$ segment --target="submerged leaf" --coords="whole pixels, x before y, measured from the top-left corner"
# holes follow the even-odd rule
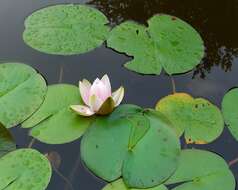
[[[7,153],[16,149],[16,145],[12,136],[10,132],[11,131],[8,131],[0,122],[0,158]]]
[[[102,190],[139,190],[141,189],[136,189],[127,187],[125,183],[124,183],[122,179],[120,179],[118,180],[106,185]],[[168,190],[164,185],[160,185],[161,186],[151,187],[153,188],[148,188],[145,190]]]
[[[235,190],[236,183],[235,179],[226,162],[218,155],[208,151],[192,149],[193,150],[184,150],[182,151],[178,167],[176,171],[172,176],[165,184],[180,184],[172,190],[215,190],[213,189],[220,190]]]
[[[192,69],[199,64],[204,55],[204,47],[202,39],[196,30],[187,23],[176,17],[168,15],[156,15],[148,20],[148,27],[129,21],[127,21],[114,28],[111,32],[107,41],[107,45],[117,51],[125,53],[133,57],[133,60],[124,65],[125,67],[133,71],[144,74],[155,74],[159,75],[163,67],[168,74],[184,73]]]
[[[46,97],[44,102],[38,111],[34,113],[31,117],[22,124],[22,128],[33,128],[30,133],[33,137],[45,143],[52,144],[61,144],[70,142],[75,140],[79,138],[85,131],[90,124],[93,119],[93,117],[87,118],[80,116],[75,113],[70,109],[70,105],[83,104],[79,92],[78,87],[72,85],[64,84],[58,84],[49,86]]]
[[[32,149],[20,149],[9,153],[4,156],[0,158],[0,189],[3,190],[41,190],[45,190],[47,187],[51,177],[52,172],[50,164],[45,156],[44,156],[37,151]]]
[[[46,93],[47,87],[44,78],[28,65],[16,63],[5,63],[0,65],[0,122],[8,128],[18,125],[26,119],[36,111],[42,103],[44,99]]]
[[[152,111],[144,112],[144,116],[149,123],[145,121],[141,124],[150,125],[149,129],[135,132],[132,138],[132,128],[135,127],[131,122],[135,123],[139,120],[141,123],[141,112],[137,113],[138,109],[137,107],[123,105],[121,109],[126,112],[132,112],[133,114],[128,121],[128,117],[123,117],[119,107],[108,117],[98,118],[86,132],[81,142],[81,155],[82,159],[86,165],[93,173],[107,181],[113,181],[122,176],[125,181],[130,187],[147,188],[160,184],[165,180],[173,173],[177,166],[180,149],[179,139],[178,139],[164,116],[156,112]],[[135,146],[132,148],[127,147],[130,143]],[[119,113],[119,117],[116,117],[115,113]],[[148,126],[142,126],[146,129]],[[98,160],[100,160],[100,164],[98,164]]]
[[[164,98],[159,101],[156,106],[156,110],[157,110],[164,114],[172,123],[176,132],[180,137],[185,131],[185,138],[187,143],[204,144],[211,142],[217,138],[223,132],[224,123],[222,115],[220,111],[216,106],[212,104],[207,100],[200,98],[195,99],[191,96],[185,93],[175,93]]]
[[[106,40],[109,30],[108,23],[108,19],[101,12],[96,9],[84,5],[74,4],[62,4],[48,7],[39,10],[30,15],[25,21],[25,30],[23,34],[23,38],[26,44],[35,49],[42,52],[50,54],[66,55],[79,54],[84,53],[90,51],[99,46]]]
[[[238,98],[238,88],[235,88],[231,90],[224,96],[222,103],[222,112],[226,123],[229,129],[236,140],[238,140],[238,107],[234,104],[237,102]]]

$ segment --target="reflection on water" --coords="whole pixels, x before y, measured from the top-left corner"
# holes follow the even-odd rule
[[[212,67],[216,66],[219,67],[226,72],[230,71],[235,57],[238,57],[238,37],[237,39],[238,29],[237,25],[238,23],[238,0],[219,1],[211,0],[207,1],[203,0],[154,0],[145,1],[141,0],[137,1],[133,0],[91,0],[86,3],[94,6],[103,12],[109,19],[113,26],[127,20],[134,20],[141,23],[146,23],[146,20],[155,14],[160,13],[173,14],[171,15],[178,16],[194,26],[200,33],[205,41],[206,51],[206,56],[200,65],[195,68],[193,73],[193,77],[198,77],[205,78],[207,73],[212,72]],[[229,27],[234,26],[232,29]]]

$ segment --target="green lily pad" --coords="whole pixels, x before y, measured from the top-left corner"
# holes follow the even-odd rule
[[[113,182],[105,186],[102,190],[139,190],[141,189],[128,188],[125,183],[124,183],[122,179],[120,179],[118,180]],[[152,188],[148,188],[147,190],[169,190],[163,185],[159,185],[161,186],[157,186]]]
[[[12,136],[10,132],[0,123],[0,158],[7,153],[12,151],[16,149],[16,145]]]
[[[176,132],[180,137],[185,131],[185,138],[187,143],[204,144],[211,142],[217,138],[222,132],[224,127],[224,123],[222,115],[220,110],[214,105],[207,100],[200,98],[195,99],[188,94],[184,93],[175,93],[164,98],[159,101],[156,106],[156,110],[157,110],[164,114],[172,123]]]
[[[47,87],[44,78],[28,65],[16,63],[5,63],[0,65],[0,109],[0,122],[7,128],[15,126],[21,123],[35,112],[43,102],[46,93]]]
[[[226,162],[219,156],[217,154],[202,150],[191,149],[193,150],[183,150],[181,155],[178,168],[171,178],[165,184],[172,184],[183,183],[172,189],[175,190],[215,190],[213,189],[220,190],[235,190],[236,183],[235,179]]]
[[[42,52],[50,54],[65,55],[79,54],[84,53],[90,51],[99,46],[105,41],[109,33],[108,20],[101,12],[96,9],[84,5],[74,4],[61,4],[59,5],[51,6],[39,10],[35,12],[31,15],[25,20],[25,30],[23,34],[23,38],[26,44],[35,49]]]
[[[49,183],[51,176],[52,171],[51,170],[51,166],[46,157],[41,154],[37,151],[32,149],[20,149],[9,153],[4,156],[0,158],[0,189],[3,190],[45,190]]]
[[[80,116],[72,111],[70,108],[70,105],[83,104],[79,92],[78,87],[72,85],[64,84],[59,84],[57,85],[52,85],[48,87],[48,91],[44,102],[37,112],[36,112],[27,120],[22,124],[22,128],[33,128],[30,133],[30,135],[42,142],[50,144],[61,144],[70,142],[75,140],[79,138],[85,131],[90,124],[93,119],[93,117],[88,118]]]
[[[135,109],[128,105],[129,111],[130,113],[134,109],[135,111],[134,115],[129,118],[127,116],[121,117],[122,112],[119,110],[112,113],[109,117],[99,118],[96,121],[86,132],[81,142],[81,155],[82,159],[88,168],[96,175],[110,182],[115,180],[122,176],[124,180],[129,187],[140,188],[148,188],[160,184],[168,178],[173,173],[177,166],[180,149],[179,139],[177,137],[164,116],[154,111],[147,111],[143,112],[144,116],[149,123],[149,129],[140,131],[132,138],[131,135],[136,122],[138,121],[138,117],[141,117],[141,112],[138,113],[138,108]],[[133,147],[130,146],[130,142],[136,142]],[[116,119],[115,113],[121,115]],[[127,106],[123,106],[123,111]],[[143,122],[143,126],[148,124]],[[100,164],[98,164],[98,160],[100,160]],[[141,118],[139,120],[141,123]]]
[[[168,74],[184,73],[192,69],[199,64],[204,55],[204,48],[203,41],[197,31],[191,26],[177,17],[166,15],[156,15],[148,20],[148,27],[129,21],[127,21],[114,28],[111,32],[107,41],[107,46],[114,49],[117,51],[125,53],[130,56],[133,56],[134,59],[126,64],[125,65],[126,68],[133,71],[144,74],[155,74],[159,75],[163,67]]]
[[[224,118],[225,122],[227,125],[231,133],[236,140],[238,140],[238,110],[237,106],[233,105],[237,102],[238,98],[238,88],[235,88],[231,90],[224,96],[222,103],[222,111]]]

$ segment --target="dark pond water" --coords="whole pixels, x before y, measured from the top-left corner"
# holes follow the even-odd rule
[[[144,24],[148,18],[157,13],[165,13],[177,16],[185,20],[191,24],[201,33],[206,45],[206,56],[201,65],[200,65],[192,71],[186,74],[174,76],[176,84],[177,91],[189,93],[196,97],[203,97],[208,99],[220,107],[222,98],[227,91],[231,88],[238,85],[238,0],[216,1],[218,0],[102,0],[91,0],[87,1],[73,0],[69,1],[63,0],[39,1],[25,0],[0,0],[0,62],[22,62],[31,65],[42,73],[49,84],[58,83],[60,70],[61,66],[63,69],[63,82],[77,85],[79,79],[86,78],[92,80],[98,76],[108,73],[115,88],[122,84],[126,87],[126,93],[124,102],[136,104],[145,107],[153,107],[160,98],[171,93],[171,82],[169,77],[165,73],[158,76],[143,76],[129,71],[121,66],[130,58],[115,52],[103,46],[91,52],[82,55],[66,57],[46,55],[36,51],[30,48],[23,43],[22,36],[24,18],[32,12],[43,7],[59,3],[87,3],[99,9],[109,17],[112,26],[126,20],[132,19]],[[62,163],[59,169],[71,182],[76,190],[99,190],[104,186],[104,182],[92,176],[83,166],[79,158],[80,140],[73,142],[73,143],[55,146],[47,145],[37,142],[33,147],[44,153],[52,151],[56,151],[61,155]],[[221,155],[228,161],[238,157],[238,142],[235,141],[226,129],[222,136],[213,143],[203,146],[196,146],[199,148],[211,150]],[[27,131],[15,127],[12,131],[19,147],[26,147],[29,143],[31,139],[27,135]],[[65,183],[58,175],[54,173],[50,184],[47,190],[67,190],[68,188]],[[234,174],[238,179],[238,165],[231,167]]]

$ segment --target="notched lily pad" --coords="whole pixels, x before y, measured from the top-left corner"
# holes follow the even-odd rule
[[[35,49],[42,52],[50,54],[66,55],[79,54],[87,52],[101,45],[106,39],[108,35],[109,30],[108,23],[108,19],[101,12],[96,9],[84,5],[74,4],[62,4],[58,5],[52,6],[38,10],[31,15],[25,20],[25,30],[23,34],[23,38],[26,44]]]
[[[102,190],[141,190],[139,189],[131,188],[127,187],[125,183],[124,183],[122,179],[120,179],[118,180],[106,185]],[[147,190],[169,190],[163,185],[159,185],[161,186],[157,186],[152,188],[147,188]]]
[[[4,63],[0,65],[0,122],[8,128],[15,126],[21,123],[30,116],[37,110],[44,100],[47,89],[46,83],[43,77],[39,74],[31,67],[27,65],[23,64],[15,63]]]
[[[0,122],[0,158],[7,153],[12,151],[16,149],[16,145],[12,136],[10,132],[9,130],[8,132],[8,128],[7,130]]]
[[[238,88],[235,88],[226,93],[226,94],[223,99],[222,104],[222,111],[224,118],[225,122],[227,125],[230,131],[236,140],[238,140],[238,107],[234,104],[237,102],[238,98]]]
[[[217,154],[202,150],[192,149],[194,150],[184,150],[182,151],[178,167],[174,174],[169,179],[165,184],[180,184],[176,187],[172,190],[215,190],[213,189],[220,190],[235,190],[236,183],[235,179],[226,162],[219,156]]]
[[[86,132],[81,142],[81,155],[82,159],[88,168],[96,175],[107,181],[113,181],[122,176],[125,182],[129,187],[140,188],[148,188],[160,184],[168,178],[173,173],[177,166],[180,149],[179,140],[164,116],[154,111],[140,112],[136,112],[130,116],[129,121],[127,116],[123,117],[119,107],[108,117],[98,118]],[[135,125],[131,123],[136,123],[142,119],[141,113],[146,119],[141,124],[145,125],[142,130],[134,129]],[[129,109],[128,112],[132,113],[132,110],[138,110],[138,108],[124,105],[121,109],[126,112],[126,107]],[[115,119],[117,112],[119,114],[118,119]],[[100,164],[98,164],[98,160],[100,160]]]
[[[70,109],[70,105],[83,104],[79,92],[78,87],[71,85],[65,84],[49,85],[46,97],[44,102],[37,112],[36,112],[27,120],[22,124],[22,128],[33,128],[30,133],[33,137],[45,143],[52,144],[61,144],[70,142],[77,139],[82,135],[89,125],[93,118],[94,117],[87,118],[80,116],[75,113]]]
[[[205,99],[199,98],[195,99],[188,94],[184,93],[176,93],[163,98],[156,104],[156,109],[165,115],[172,123],[176,132],[180,137],[184,132],[187,143],[204,144],[211,142],[217,138],[221,134],[223,130],[224,124],[223,118],[220,110],[214,105]]]
[[[183,73],[189,71],[199,64],[204,55],[204,47],[203,40],[195,29],[187,23],[176,17],[168,15],[156,15],[148,20],[148,27],[129,21],[127,21],[114,28],[111,32],[107,41],[108,47],[127,54],[133,56],[133,60],[124,65],[125,67],[133,71],[144,74],[155,74],[159,75],[163,67],[168,74]]]
[[[51,170],[51,166],[46,157],[41,154],[37,151],[32,149],[20,149],[9,153],[4,156],[0,158],[0,189],[3,190],[30,190],[28,189],[35,190],[45,190],[49,183],[51,176],[52,172]]]

